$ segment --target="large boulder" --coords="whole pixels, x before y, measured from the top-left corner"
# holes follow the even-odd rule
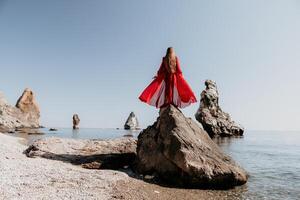
[[[133,113],[135,112],[131,112],[125,123],[124,128],[124,129],[128,130],[132,130],[139,129],[139,123],[137,118],[135,114]]]
[[[40,110],[38,105],[35,99],[34,94],[32,90],[28,88],[26,88],[23,93],[21,97],[18,100],[16,104],[16,107],[20,109],[24,114],[27,121],[35,127],[39,127]]]
[[[248,177],[246,171],[238,165],[228,156],[223,153],[220,148],[216,145],[205,131],[193,120],[184,116],[182,112],[172,105],[162,111],[157,121],[153,125],[142,131],[138,137],[136,170],[140,173],[146,175],[151,175],[155,174],[161,179],[167,183],[172,184],[176,186],[188,188],[228,188],[246,183]]]
[[[220,137],[235,136],[241,136],[244,132],[244,128],[239,124],[232,120],[229,114],[223,111],[219,105],[219,95],[216,83],[211,80],[206,80],[205,83],[206,88],[201,94],[200,106],[195,116],[198,121],[203,125],[203,127],[208,133],[211,137],[222,136]]]
[[[23,94],[18,101],[16,108],[15,106],[9,105],[5,99],[3,94],[0,95],[0,126],[10,130],[22,127],[31,128],[39,128],[39,121],[40,113],[37,105],[34,99],[34,97],[32,91],[28,89],[26,89]]]
[[[29,157],[41,157],[49,159],[58,160],[73,163],[71,164],[81,165],[86,168],[101,169],[116,169],[121,168],[125,166],[130,166],[134,161],[136,157],[136,140],[132,138],[123,138],[108,140],[88,140],[72,139],[51,137],[37,140],[31,145],[23,152]]]

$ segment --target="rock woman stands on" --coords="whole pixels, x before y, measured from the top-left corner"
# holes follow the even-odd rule
[[[171,104],[177,107],[182,108],[189,106],[191,103],[195,103],[197,101],[195,96],[193,92],[188,84],[183,77],[178,58],[175,53],[174,49],[171,47],[169,47],[165,57],[163,57],[161,65],[153,81],[146,88],[139,97],[140,100],[150,105],[154,106],[158,108],[162,108]]]

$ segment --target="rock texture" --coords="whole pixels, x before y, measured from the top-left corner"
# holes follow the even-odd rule
[[[20,127],[22,128],[16,128],[15,131],[22,134],[33,135],[44,135],[44,132],[40,131],[40,129],[36,128],[26,128]]]
[[[139,129],[139,125],[138,120],[135,114],[133,113],[135,112],[131,112],[127,120],[126,121],[125,126],[124,124],[124,129],[128,130],[132,130]]]
[[[230,191],[222,190],[217,191],[211,190],[195,190],[179,189],[161,186],[153,183],[148,183],[133,176],[130,170],[88,170],[66,162],[40,158],[38,157],[33,159],[25,156],[21,153],[27,148],[19,138],[6,135],[0,134],[0,200],[46,200],[50,199],[57,200],[113,200],[182,200],[186,199],[191,200],[223,200],[252,199],[253,195],[249,197],[245,193],[245,189],[229,190]]]
[[[144,174],[157,174],[159,178],[167,182],[181,187],[202,188],[228,188],[246,183],[248,177],[246,172],[232,160],[229,156],[225,155],[215,143],[211,139],[205,131],[193,120],[184,116],[181,111],[171,105],[161,112],[159,119],[153,125],[142,131],[138,137],[137,152],[137,163],[136,168],[139,173]]]
[[[13,130],[5,126],[1,125],[0,126],[0,133],[6,133],[14,131]]]
[[[13,129],[21,127],[34,128],[39,128],[39,122],[40,112],[37,104],[35,101],[33,93],[30,89],[26,89],[23,94],[18,101],[16,107],[9,105],[5,99],[3,94],[0,95],[0,126],[5,127],[10,130]]]
[[[206,89],[201,93],[201,97],[200,106],[195,116],[198,121],[203,125],[203,127],[208,133],[212,137],[219,136],[223,137],[230,136],[241,136],[244,132],[244,128],[240,125],[233,121],[228,113],[222,111],[221,107],[219,105],[219,94],[217,88],[217,86],[215,82],[211,80],[206,80],[205,83]]]
[[[31,145],[28,148],[24,153],[29,157],[35,157],[37,156],[50,159],[73,163],[74,164],[81,165],[86,168],[111,169],[116,169],[121,168],[125,166],[130,166],[136,158],[136,140],[132,138],[122,138],[111,140],[85,140],[71,139],[51,137],[42,139],[36,141]]]
[[[78,114],[74,114],[73,117],[73,129],[79,129],[80,118],[79,118]]]
[[[26,88],[23,93],[21,97],[18,100],[16,104],[16,107],[20,109],[23,113],[24,114],[27,121],[33,125],[33,126],[38,128],[40,125],[39,126],[40,111],[39,107],[35,99],[34,94],[32,90],[28,88]]]
[[[129,175],[119,171],[109,170],[87,170],[71,164],[54,160],[39,158],[32,159],[27,157],[21,153],[28,147],[23,144],[25,142],[17,137],[0,134],[0,187],[0,200],[31,200],[35,199],[40,200],[46,200],[50,199],[57,200],[67,199],[78,200],[103,200],[114,199],[111,197],[115,194],[114,187],[117,186],[119,181],[125,184],[132,185],[132,181],[136,180],[127,176]],[[131,188],[132,191],[137,188]]]

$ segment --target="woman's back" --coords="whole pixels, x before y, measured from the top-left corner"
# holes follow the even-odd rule
[[[166,69],[168,73],[175,73],[177,68],[176,63],[176,56],[172,57],[167,56],[164,58],[166,63],[165,64]]]

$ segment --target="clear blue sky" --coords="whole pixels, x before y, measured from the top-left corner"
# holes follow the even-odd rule
[[[157,110],[138,101],[139,94],[149,83],[156,72],[168,46],[174,47],[180,59],[184,75],[198,98],[204,87],[204,79],[212,79],[217,82],[221,97],[220,102],[223,109],[231,114],[234,119],[242,124],[248,129],[300,130],[300,77],[300,1],[294,0],[230,0],[226,1],[174,0],[167,1],[153,0],[149,1],[131,0],[124,1],[112,0],[103,1],[99,0],[50,0],[0,0],[0,90],[4,92],[9,101],[14,104],[24,88],[29,87],[34,90],[42,112],[42,123],[47,126],[56,127],[70,127],[72,113],[79,113],[82,127],[122,127],[130,111],[135,111],[143,127],[150,124],[157,118]],[[186,115],[193,117],[199,105],[198,103],[183,110]]]

